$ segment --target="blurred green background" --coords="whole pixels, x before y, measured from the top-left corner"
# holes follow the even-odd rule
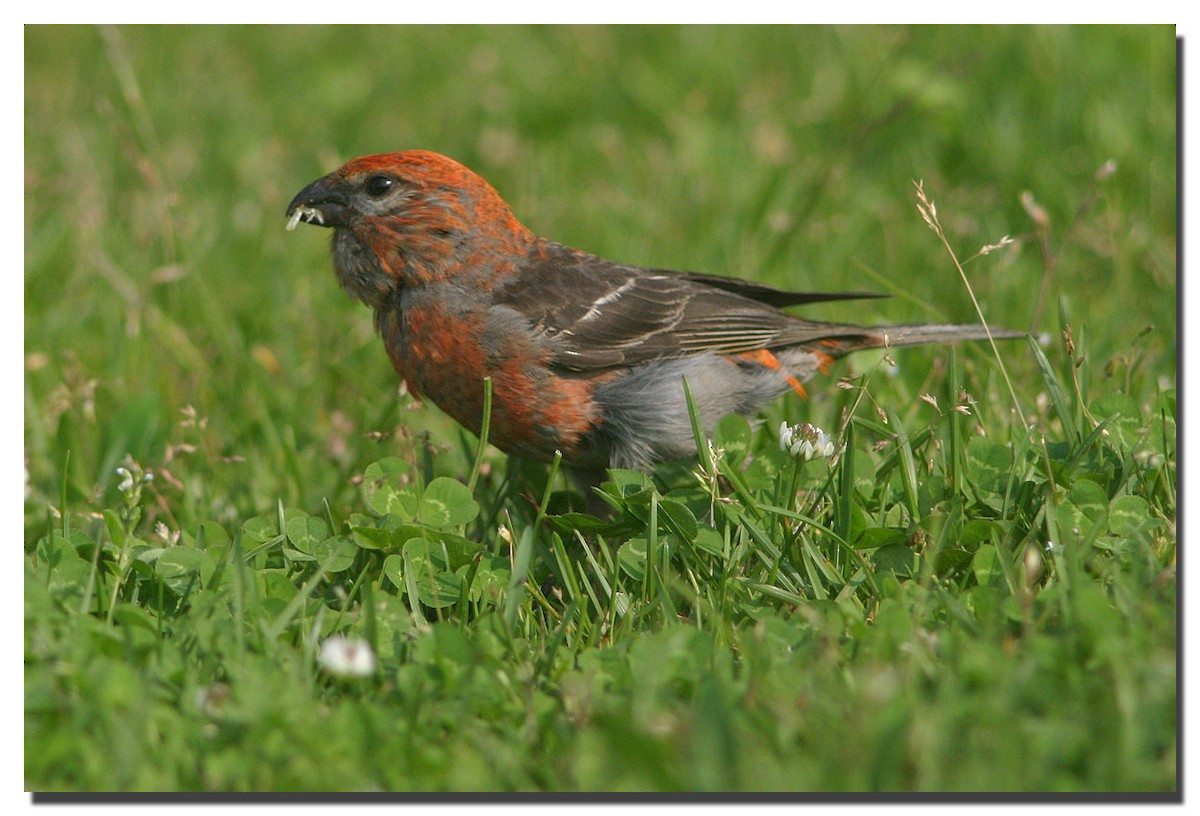
[[[894,295],[888,300],[823,307],[814,317],[879,322],[976,319],[951,263],[915,211],[912,181],[922,179],[960,256],[1010,235],[1016,244],[967,266],[990,321],[1050,336],[1049,354],[1061,359],[1060,323],[1067,318],[1096,367],[1138,397],[1175,378],[1175,40],[1173,27],[120,27],[31,26],[25,29],[25,449],[33,496],[58,496],[69,453],[68,498],[93,498],[113,489],[115,467],[126,454],[167,467],[182,505],[224,520],[284,501],[308,507],[343,494],[353,473],[388,449],[365,435],[403,425],[455,441],[459,432],[430,409],[411,412],[392,398],[397,383],[365,309],[342,296],[331,274],[324,230],[283,231],[285,204],[303,185],[356,155],[419,147],[455,156],[493,183],[535,232],[623,262],[744,276],[795,289],[869,289]],[[1048,263],[1021,197],[1027,191],[1048,216]],[[1097,186],[1092,175],[1111,159],[1117,171]]]

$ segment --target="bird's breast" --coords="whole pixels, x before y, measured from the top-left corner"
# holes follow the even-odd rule
[[[492,378],[492,399],[489,441],[504,451],[534,460],[549,461],[557,449],[568,453],[601,418],[592,397],[596,385],[588,380],[558,377],[548,365],[550,354],[530,328],[506,311],[455,303],[453,298],[415,293],[399,306],[377,313],[377,322],[392,363],[411,391],[419,392],[473,433],[480,433],[484,404],[484,379]]]

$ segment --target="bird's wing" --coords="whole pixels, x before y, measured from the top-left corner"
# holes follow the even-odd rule
[[[867,292],[802,292],[782,290],[762,284],[732,277],[691,272],[673,272],[665,270],[652,270],[656,273],[679,276],[695,282],[744,296],[760,303],[779,308],[815,303],[856,299],[885,298],[889,295]]]
[[[658,359],[675,358],[706,352],[730,354],[787,346],[822,338],[859,336],[870,333],[860,327],[805,321],[779,312],[777,306],[861,296],[853,293],[827,295],[791,293],[730,278],[623,266],[552,244],[535,255],[493,292],[493,304],[517,310],[554,350],[554,364],[566,370],[587,371],[629,366]]]

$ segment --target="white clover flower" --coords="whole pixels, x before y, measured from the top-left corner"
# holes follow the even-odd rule
[[[806,461],[816,458],[824,458],[832,455],[834,451],[834,444],[832,438],[822,430],[808,423],[791,426],[785,421],[781,424],[779,432],[781,449],[788,454],[801,458]]]
[[[140,497],[142,486],[149,483],[153,480],[153,474],[149,472],[144,472],[141,467],[127,457],[129,467],[119,466],[115,468],[115,473],[121,478],[117,486],[118,491],[124,494],[127,503],[136,504]]]
[[[212,685],[197,688],[194,697],[194,702],[197,708],[210,717],[220,717],[224,712],[225,706],[230,697],[231,689],[227,684],[215,681]]]
[[[331,674],[346,677],[365,677],[373,674],[376,667],[376,658],[369,644],[365,640],[350,638],[340,635],[336,635],[326,639],[322,644],[318,656],[318,662],[323,669]]]

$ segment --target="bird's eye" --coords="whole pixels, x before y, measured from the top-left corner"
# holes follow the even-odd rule
[[[375,198],[380,198],[387,194],[392,188],[395,182],[391,177],[380,175],[376,175],[367,179],[365,183],[365,190],[370,197]]]

